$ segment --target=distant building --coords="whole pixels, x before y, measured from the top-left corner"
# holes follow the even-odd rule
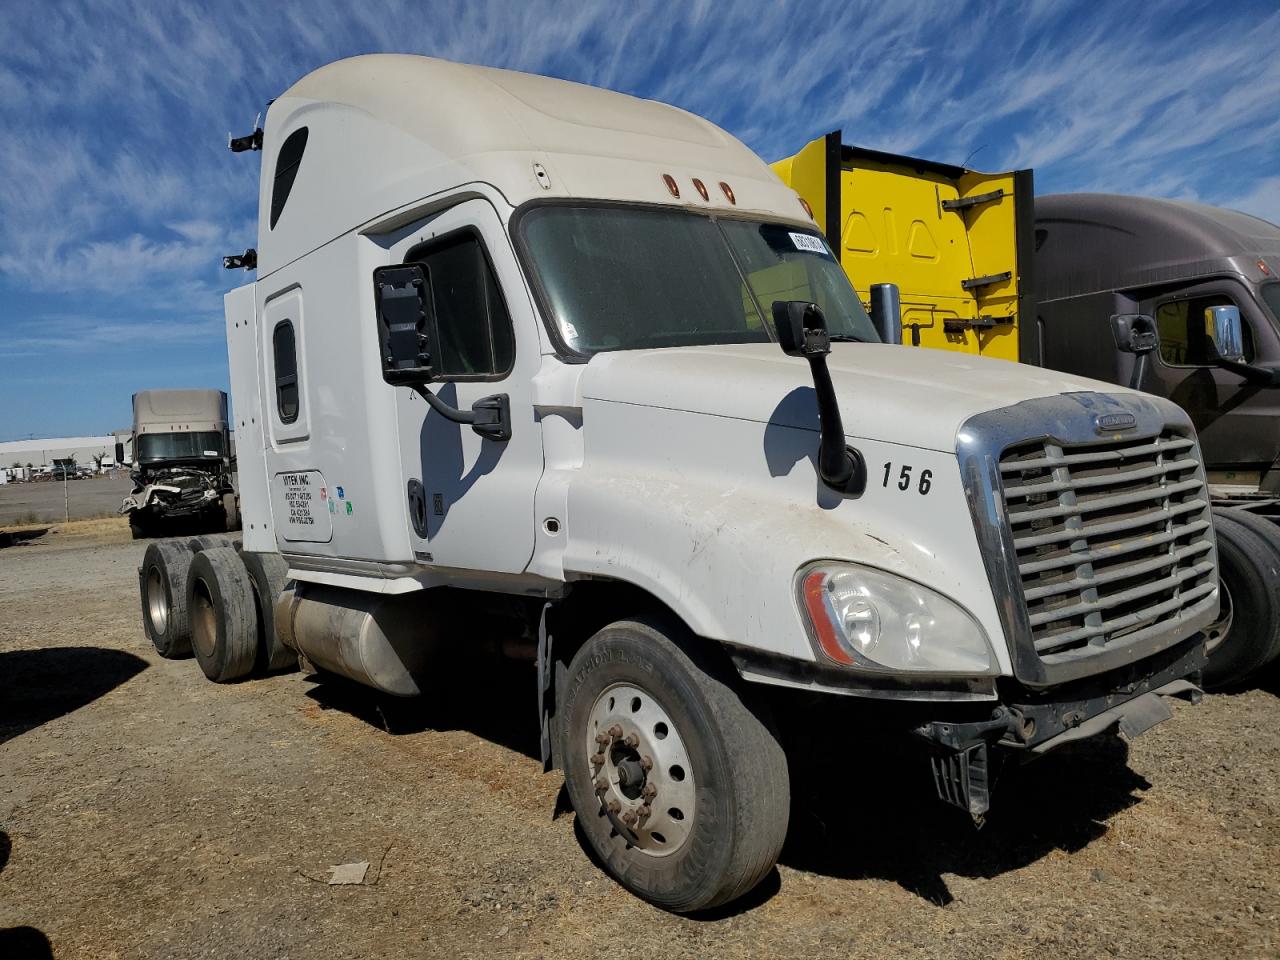
[[[107,466],[114,465],[117,435],[108,435],[95,437],[75,437],[20,440],[0,442],[0,468],[11,471],[15,464],[25,468],[28,463],[32,464],[35,472],[45,472],[51,469],[55,460],[72,458],[81,466],[93,467],[95,457],[101,456]],[[125,464],[131,459],[131,442],[125,441]]]

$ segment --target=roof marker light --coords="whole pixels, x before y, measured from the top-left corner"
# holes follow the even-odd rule
[[[802,196],[799,201],[806,214],[812,219],[816,221],[813,210],[807,200],[806,201]]]
[[[732,188],[725,182],[721,181],[718,185],[731,205],[736,205],[736,199]]]
[[[673,176],[669,174],[663,174],[663,179],[669,191],[674,198],[679,198],[680,194],[678,186]]]
[[[704,201],[709,201],[709,193],[707,188],[701,180],[694,177],[692,181],[694,186]]]
[[[1261,272],[1264,276],[1269,276],[1273,273],[1262,258],[1258,258],[1257,264]]]

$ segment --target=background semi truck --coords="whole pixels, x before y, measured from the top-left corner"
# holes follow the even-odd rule
[[[1280,655],[1280,452],[1280,281],[1280,228],[1255,217],[1190,202],[1099,194],[1034,196],[1031,170],[984,175],[961,167],[849,147],[836,132],[807,144],[798,154],[772,165],[781,178],[805,196],[863,299],[869,301],[868,277],[895,283],[901,288],[903,343],[1011,359],[1130,386],[1170,399],[1186,409],[1199,433],[1214,504],[1224,589],[1221,616],[1211,627],[1209,679],[1219,685],[1239,681]],[[1112,327],[1112,317],[1153,317],[1155,338],[1141,355],[1122,347]],[[1240,357],[1223,357],[1214,346],[1213,321],[1240,323]]]
[[[790,729],[847,758],[868,738],[902,737],[916,745],[942,799],[981,819],[999,763],[1026,761],[1086,736],[1136,735],[1170,715],[1168,696],[1196,699],[1207,625],[1218,615],[1218,573],[1198,444],[1187,414],[1165,399],[1008,363],[881,344],[875,328],[895,320],[886,298],[869,318],[801,199],[744,146],[713,124],[674,108],[564,81],[417,57],[371,56],[337,62],[304,77],[270,105],[264,129],[231,142],[234,150],[262,152],[258,247],[229,261],[257,266],[257,278],[225,296],[244,526],[243,547],[169,540],[150,544],[139,575],[145,625],[159,652],[177,657],[190,645],[208,677],[223,682],[295,656],[316,675],[346,677],[393,696],[429,695],[432,684],[484,681],[451,673],[452,653],[491,644],[533,661],[543,762],[560,768],[585,841],[620,884],[669,910],[699,910],[743,896],[770,871],[788,832]],[[875,805],[874,770],[859,802]]]
[[[145,390],[133,395],[133,491],[124,500],[120,512],[127,515],[134,539],[174,530],[179,524],[201,529],[232,530],[239,528],[238,502],[234,484],[234,454],[226,393],[215,389]],[[117,462],[123,462],[123,443],[117,443]]]

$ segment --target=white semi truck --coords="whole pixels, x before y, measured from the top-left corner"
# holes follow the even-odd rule
[[[416,57],[378,55],[339,61],[307,75],[272,103],[263,129],[233,146],[263,150],[258,247],[231,263],[256,265],[258,278],[225,296],[244,547],[153,543],[140,572],[144,619],[158,649],[176,656],[190,643],[209,677],[224,681],[297,654],[307,667],[408,697],[447,665],[441,650],[488,641],[467,610],[502,610],[536,665],[544,763],[561,768],[584,835],[608,871],[630,890],[672,911],[696,911],[740,897],[769,873],[788,831],[788,756],[778,732],[810,704],[878,709],[884,723],[833,731],[843,751],[893,730],[922,746],[941,797],[979,818],[987,811],[993,763],[1032,758],[1082,736],[1135,735],[1170,715],[1167,696],[1196,699],[1206,626],[1218,613],[1216,550],[1196,436],[1185,412],[1163,399],[1051,371],[882,343],[876,329],[893,323],[892,289],[880,288],[869,319],[804,204],[749,149],[709,122],[672,107],[559,80]]]

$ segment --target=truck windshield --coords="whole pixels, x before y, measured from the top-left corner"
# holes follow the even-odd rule
[[[821,236],[815,230],[774,223],[713,218],[692,212],[600,205],[585,206],[551,205],[531,209],[519,226],[560,335],[568,347],[578,353],[679,346],[774,341],[770,308],[775,300],[814,301],[822,308],[833,338],[875,342],[879,339],[852,287]]]
[[[148,433],[137,436],[135,443],[138,461],[182,460],[206,458],[222,458],[225,454],[223,436],[217,430],[173,433]]]

